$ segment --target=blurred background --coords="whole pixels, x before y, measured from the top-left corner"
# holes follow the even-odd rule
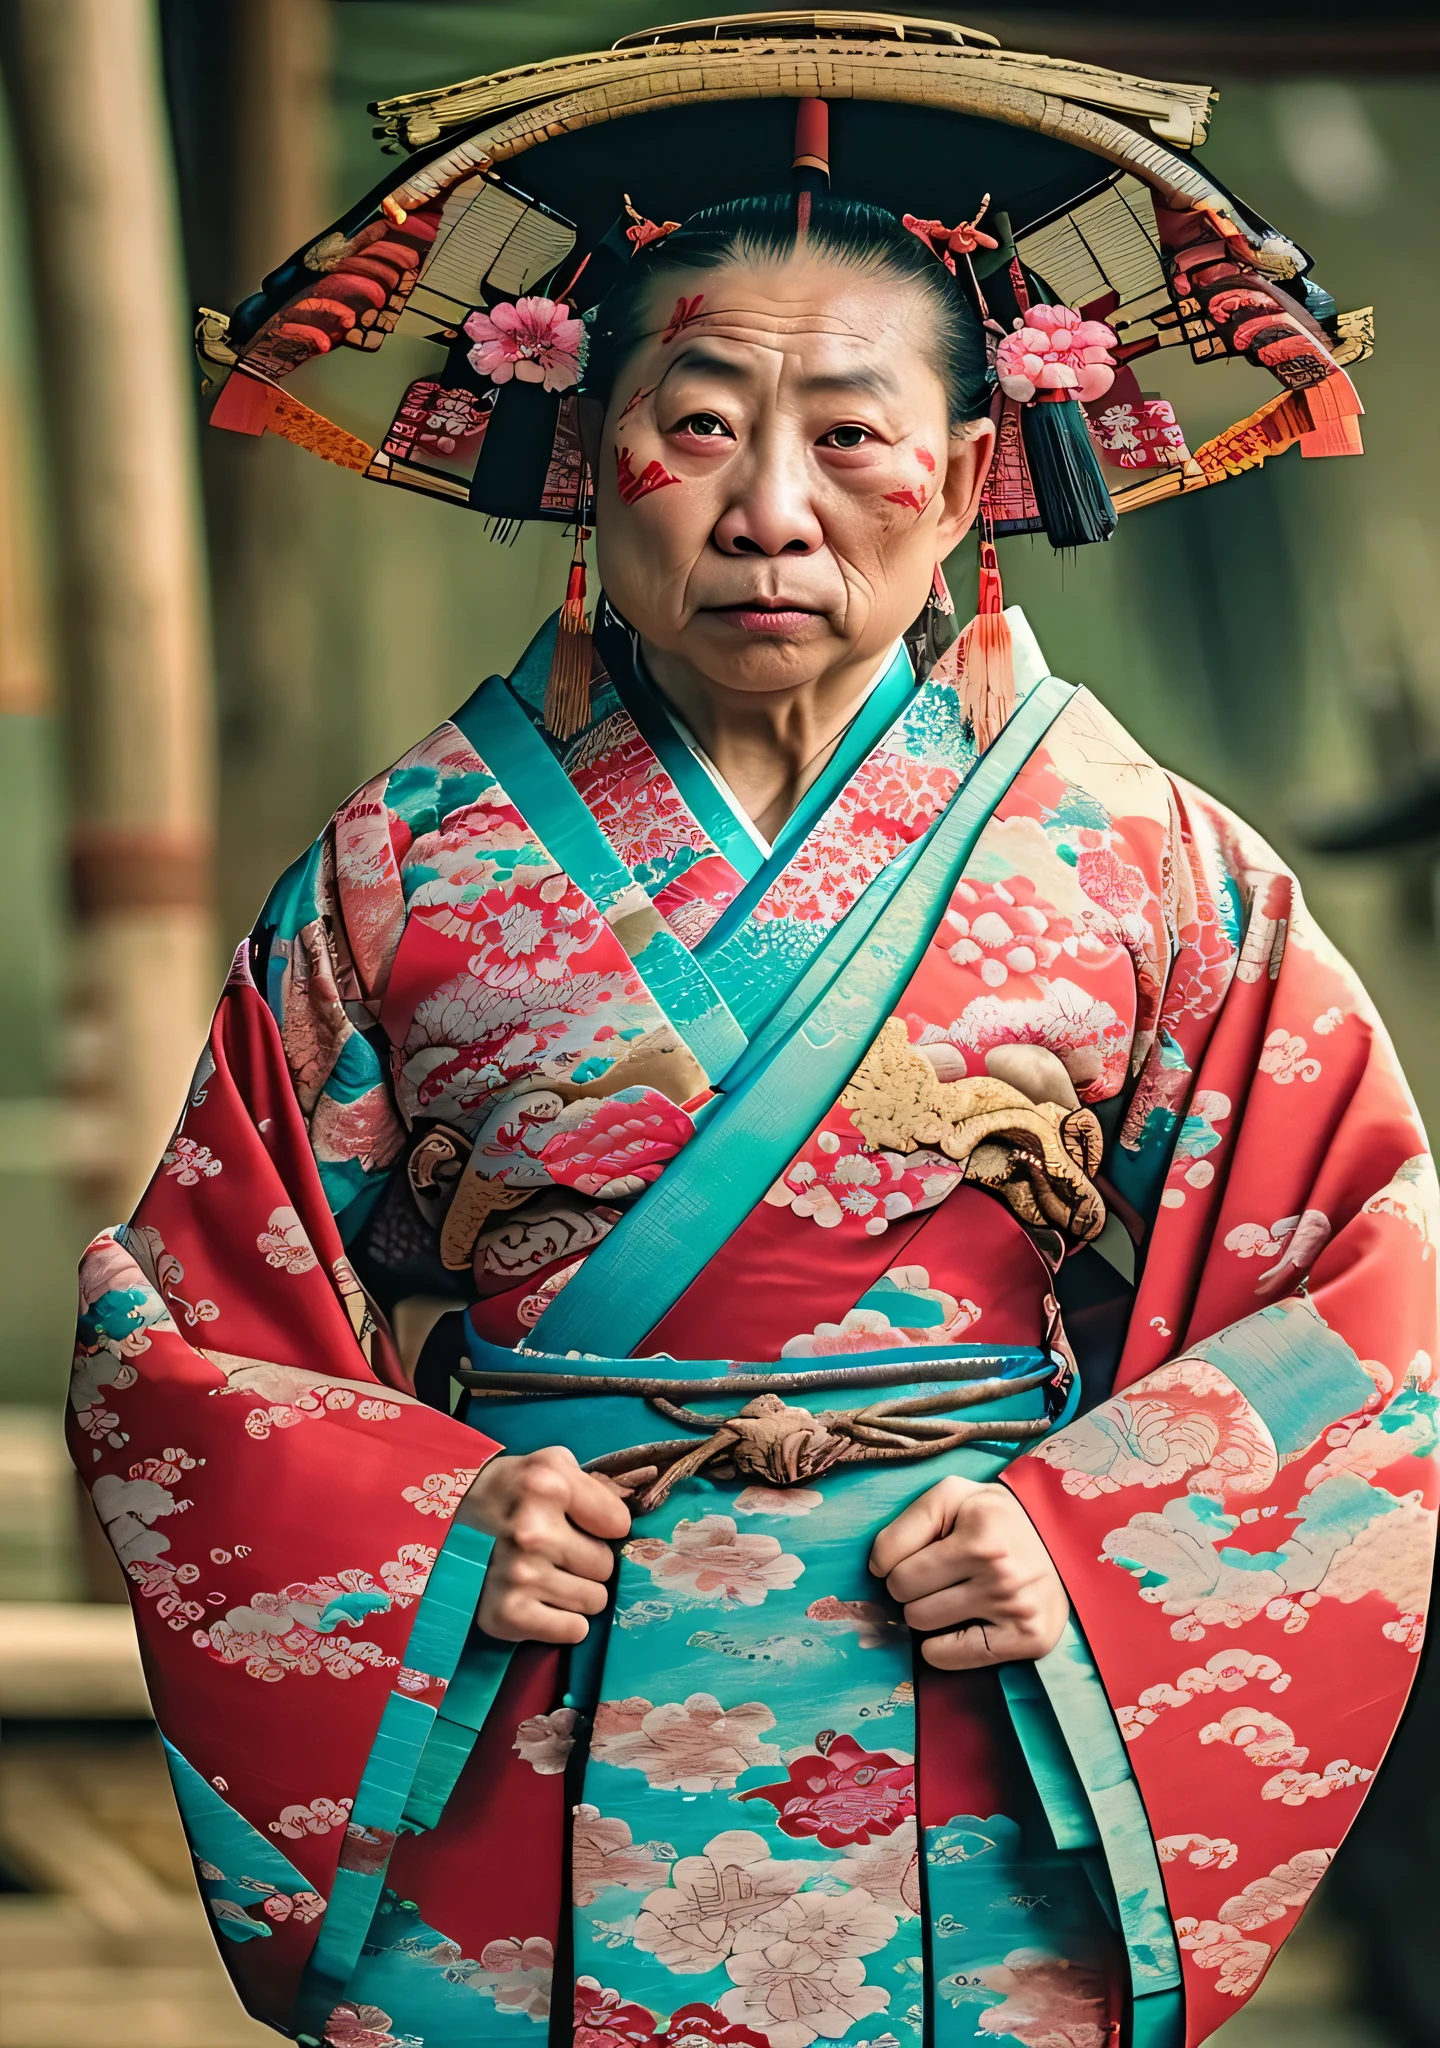
[[[345,796],[512,660],[559,595],[565,540],[552,528],[497,547],[481,522],[409,493],[373,490],[281,440],[208,432],[188,340],[194,305],[228,308],[381,174],[367,101],[608,42],[665,16],[656,0],[0,0],[0,1259],[0,1715],[0,2045],[10,2048],[224,2048],[263,2037],[234,2003],[211,1947],[159,1767],[118,1575],[78,1504],[58,1431],[78,1250],[92,1230],[125,1214],[169,1131],[227,961],[277,874]],[[1347,10],[1311,0],[1212,0],[1202,13],[1112,0],[1097,10],[916,7],[994,32],[1006,44],[1221,88],[1206,164],[1312,252],[1340,307],[1375,306],[1380,347],[1356,375],[1366,408],[1364,462],[1283,462],[1124,522],[1113,544],[1062,560],[1041,540],[1003,544],[1007,597],[1024,604],[1057,671],[1089,685],[1161,760],[1235,804],[1298,866],[1313,908],[1370,986],[1433,1128],[1440,1092],[1434,1032],[1440,911],[1440,398],[1425,365],[1440,303],[1434,223],[1440,203],[1440,25],[1430,4]],[[1428,1922],[1440,1812],[1430,1685],[1318,1904],[1247,2012],[1223,2032],[1226,2048],[1426,2048],[1440,2041],[1440,1964]],[[1180,409],[1194,446],[1274,390],[1243,364],[1208,368]],[[974,562],[951,563],[963,617]],[[341,350],[330,394],[365,361]]]

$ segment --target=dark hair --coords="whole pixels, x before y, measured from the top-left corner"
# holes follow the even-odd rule
[[[620,368],[643,334],[653,281],[670,272],[717,269],[731,262],[789,258],[798,246],[797,199],[791,193],[739,198],[695,213],[679,230],[640,249],[594,312],[585,377],[585,392],[607,405]],[[933,252],[886,210],[866,203],[815,193],[812,198],[805,248],[903,283],[918,284],[934,308],[939,372],[946,387],[952,421],[970,420],[984,413],[989,404],[984,336],[977,314],[960,284]]]

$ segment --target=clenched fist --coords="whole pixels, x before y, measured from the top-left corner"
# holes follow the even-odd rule
[[[499,1455],[489,1460],[469,1489],[457,1510],[460,1518],[496,1538],[476,1616],[481,1628],[495,1639],[575,1645],[586,1637],[589,1617],[603,1611],[614,1560],[607,1543],[624,1537],[630,1529],[630,1512],[612,1486],[582,1471],[570,1450],[556,1446],[523,1455]]]
[[[925,1662],[947,1671],[1041,1658],[1056,1646],[1069,1611],[1068,1597],[1043,1542],[1016,1497],[1000,1484],[980,1484],[957,1476],[944,1479],[922,1495],[876,1537],[870,1557],[870,1570],[883,1580],[913,1630],[927,1633],[921,1649]]]

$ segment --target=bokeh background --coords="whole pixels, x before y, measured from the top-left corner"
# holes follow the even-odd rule
[[[381,173],[367,101],[609,41],[664,16],[658,0],[0,0],[0,1380],[0,1902],[0,2045],[9,2048],[221,2048],[262,2038],[233,2001],[212,1952],[160,1774],[117,1576],[80,1510],[58,1432],[78,1248],[133,1201],[176,1111],[226,960],[275,877],[344,797],[513,658],[561,592],[564,539],[546,530],[497,547],[478,521],[407,493],[372,490],[282,441],[208,432],[187,339],[195,304],[227,308]],[[1306,246],[1341,307],[1375,306],[1380,350],[1355,378],[1366,406],[1364,462],[1282,460],[1217,490],[1127,518],[1110,546],[1059,559],[1042,540],[1003,544],[1007,596],[1024,604],[1057,671],[1089,685],[1161,760],[1239,807],[1299,869],[1312,905],[1373,990],[1432,1127],[1440,1104],[1436,848],[1424,838],[1376,856],[1319,855],[1310,846],[1356,806],[1403,801],[1440,759],[1440,392],[1431,363],[1440,326],[1440,27],[1432,4],[1333,9],[1319,0],[1215,0],[1202,12],[1109,0],[1102,10],[959,10],[1006,43],[1221,88],[1206,164]],[[1429,1685],[1323,1895],[1250,2009],[1223,2033],[1227,2048],[1425,2048],[1440,2041],[1440,1963],[1430,1926],[1440,1801]],[[1274,391],[1240,363],[1199,372],[1180,409],[1193,446]],[[342,351],[304,395],[336,412],[367,360]],[[950,564],[962,613],[975,571],[965,555]]]

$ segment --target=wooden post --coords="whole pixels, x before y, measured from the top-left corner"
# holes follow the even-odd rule
[[[226,928],[240,932],[253,921],[272,882],[320,827],[336,799],[327,774],[336,737],[326,729],[325,676],[335,657],[324,643],[323,565],[335,549],[335,478],[286,443],[207,429],[201,443],[213,515],[217,668],[225,766],[220,802],[226,866],[219,880],[219,903]],[[331,216],[330,20],[327,0],[236,0],[233,23],[232,303],[256,289],[262,277],[322,229]],[[355,516],[342,495],[341,518]]]
[[[9,0],[4,52],[25,174],[45,399],[43,435],[55,502],[79,979],[78,1090],[89,1110],[77,1168],[95,1198],[122,1215],[142,1189],[179,1110],[217,988],[210,892],[214,782],[210,667],[195,464],[188,331],[153,0]]]

